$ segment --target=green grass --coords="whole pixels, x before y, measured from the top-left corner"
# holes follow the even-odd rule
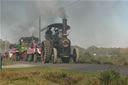
[[[109,64],[121,66],[124,65],[128,65],[128,56],[116,56],[118,55],[112,56],[88,56],[84,55],[86,56],[82,56],[80,57],[80,61],[81,63],[85,63],[98,64]]]
[[[0,72],[0,85],[104,85],[101,82],[100,78],[104,78],[104,74],[102,77],[100,72],[88,72],[82,71],[70,70],[62,69],[47,67],[31,67],[27,68],[19,68],[11,69],[13,68],[4,69],[1,71]],[[124,77],[120,79],[122,80],[123,83],[126,78]],[[125,81],[128,82],[128,80]],[[118,85],[123,85],[121,84],[120,84]]]
[[[93,73],[81,71],[67,70],[54,68],[44,67],[30,67],[32,68],[13,69],[3,69],[0,73],[0,85],[83,85],[84,82],[84,84],[89,83],[87,78],[95,78],[96,80],[96,76],[99,76],[95,73]],[[99,82],[97,79],[97,84],[95,85],[99,85],[98,82]]]

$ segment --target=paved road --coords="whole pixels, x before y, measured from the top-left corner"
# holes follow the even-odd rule
[[[15,65],[10,65],[2,66],[2,68],[21,68],[30,67],[39,66],[37,65],[25,64],[13,64]]]
[[[5,68],[22,68],[26,67],[41,66],[45,66],[54,67],[68,69],[79,70],[91,72],[98,72],[103,71],[110,67],[110,68],[120,70],[118,71],[122,74],[120,75],[128,75],[128,66],[117,66],[111,65],[97,64],[64,64],[58,63],[60,64],[55,64],[49,63],[49,64],[35,63],[21,62],[19,63],[18,61],[18,63],[14,65],[4,66],[2,67]]]
[[[128,66],[117,66],[111,65],[110,67],[110,65],[96,64],[47,64],[42,66],[46,66],[55,67],[67,69],[79,70],[91,72],[100,72],[105,70],[109,68],[115,69],[120,71],[119,72],[122,74],[120,75],[128,75]]]

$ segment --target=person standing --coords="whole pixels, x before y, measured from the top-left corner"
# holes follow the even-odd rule
[[[36,41],[34,39],[32,43],[32,48],[36,48]]]

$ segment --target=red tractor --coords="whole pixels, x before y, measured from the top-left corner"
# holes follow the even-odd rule
[[[3,60],[4,59],[8,59],[8,52],[4,52],[6,53],[2,53]]]
[[[19,56],[19,50],[15,49],[17,48],[12,48],[9,52],[9,58],[12,60],[18,61],[20,57]]]
[[[29,49],[31,46],[33,40],[38,41],[38,38],[34,37],[23,37],[19,40],[20,42],[20,49],[19,47],[20,51],[20,56],[21,60],[27,61],[28,59],[29,61],[29,56],[32,54],[28,51],[32,51],[33,50]]]
[[[36,62],[41,60],[41,48],[31,48],[27,50],[28,60],[29,61],[31,62],[32,61]]]

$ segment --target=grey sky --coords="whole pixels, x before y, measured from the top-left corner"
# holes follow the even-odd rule
[[[16,42],[20,37],[25,36],[31,36],[33,31],[35,36],[37,36],[37,32],[35,32],[38,27],[38,21],[37,17],[38,15],[42,15],[42,27],[43,27],[53,22],[61,22],[61,18],[60,18],[63,12],[56,13],[55,11],[60,7],[64,7],[65,8],[66,16],[67,14],[68,23],[71,27],[71,32],[69,36],[72,42],[72,44],[81,46],[86,48],[87,47],[93,45],[95,45],[99,47],[128,47],[128,10],[127,12],[128,6],[128,2],[127,0],[121,1],[123,0],[111,0],[107,1],[103,0],[82,0],[75,2],[73,2],[77,0],[64,0],[54,1],[54,0],[47,2],[48,1],[43,1],[39,4],[35,4],[34,0],[33,1],[29,0],[1,0],[0,5],[0,13],[1,17],[0,18],[1,22],[0,23],[0,30],[1,34],[0,38],[4,39],[6,38],[12,42]],[[42,33],[42,38],[43,40],[44,33]],[[42,0],[37,0],[40,1]]]

